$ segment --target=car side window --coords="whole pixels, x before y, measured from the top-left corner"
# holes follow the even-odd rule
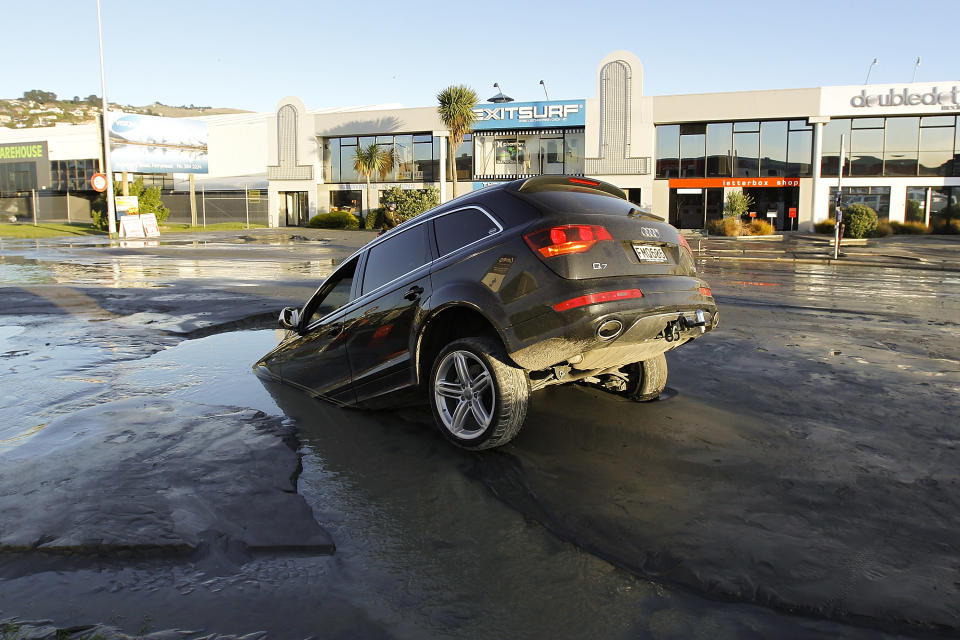
[[[350,302],[350,295],[356,270],[358,259],[354,258],[350,263],[337,271],[332,278],[327,280],[315,299],[310,301],[306,310],[309,316],[306,327]]]
[[[469,208],[450,213],[437,218],[434,223],[440,258],[476,241],[498,232],[500,227],[483,212],[474,208]]]
[[[365,294],[426,264],[431,260],[427,239],[427,229],[425,224],[419,224],[396,235],[392,235],[369,250],[363,277],[362,293]]]

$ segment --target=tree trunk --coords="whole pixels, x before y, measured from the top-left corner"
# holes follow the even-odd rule
[[[371,191],[370,193],[371,185],[369,174],[366,176],[367,190],[367,211],[366,215],[368,216],[372,210]],[[363,206],[360,207],[361,211],[361,223],[365,223],[366,219],[363,213]]]
[[[448,153],[449,157],[449,162],[451,169],[451,174],[453,189],[453,196],[454,198],[458,197],[458,186],[456,165],[455,150],[453,140],[448,137],[449,145],[449,149]]]

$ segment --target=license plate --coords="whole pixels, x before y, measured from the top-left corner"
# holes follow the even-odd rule
[[[642,245],[632,245],[640,262],[667,262],[667,257],[662,248],[656,246]]]

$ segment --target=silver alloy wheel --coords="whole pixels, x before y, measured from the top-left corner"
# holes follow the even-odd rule
[[[433,382],[436,405],[444,426],[451,434],[460,439],[471,440],[482,435],[491,424],[496,399],[490,371],[484,362],[473,353],[463,350],[448,353],[441,362]]]

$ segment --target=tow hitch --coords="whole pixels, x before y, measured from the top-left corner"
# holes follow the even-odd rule
[[[675,320],[668,322],[659,336],[666,340],[667,342],[671,342],[679,340],[683,331],[699,327],[701,334],[705,332],[706,321],[704,312],[698,308],[693,319],[681,315]]]

